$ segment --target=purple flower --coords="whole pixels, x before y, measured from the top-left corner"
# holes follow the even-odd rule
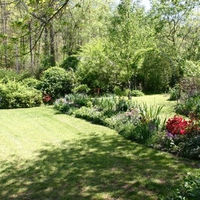
[[[176,137],[171,133],[167,131],[166,133],[167,137],[172,138]]]

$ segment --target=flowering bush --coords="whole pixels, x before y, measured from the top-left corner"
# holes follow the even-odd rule
[[[196,133],[200,131],[199,125],[199,121],[198,118],[194,117],[196,116],[192,114],[190,116],[190,120],[186,120],[184,119],[180,116],[175,115],[173,118],[168,119],[166,126],[167,134],[168,136],[181,135],[188,134],[188,133],[192,134]]]
[[[190,114],[190,119],[186,120],[181,117],[176,115],[172,118],[168,119],[166,126],[167,134],[167,135],[165,139],[165,147],[163,148],[167,148],[168,151],[185,157],[195,159],[199,159],[200,157],[200,127],[199,120],[196,116],[195,114]]]
[[[181,134],[179,135],[185,134],[187,133],[190,125],[190,122],[184,119],[180,116],[175,115],[173,118],[168,119],[166,126],[168,136],[170,134],[174,135]]]

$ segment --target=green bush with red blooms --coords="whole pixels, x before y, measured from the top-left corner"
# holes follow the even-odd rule
[[[183,119],[181,116],[176,115],[172,118],[168,119],[166,126],[166,127],[168,134],[177,135],[191,134],[199,131],[199,120],[194,115],[190,115],[190,119],[188,120]]]
[[[177,154],[177,155],[187,157],[187,158],[198,159],[200,158],[200,121],[196,116],[195,114],[190,114],[189,119],[187,120],[182,117],[183,116],[176,115],[172,118],[168,119],[167,123],[166,124],[166,132],[167,130],[166,137],[166,144],[167,149],[169,152]]]

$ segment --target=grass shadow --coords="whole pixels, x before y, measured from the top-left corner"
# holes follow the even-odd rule
[[[167,196],[171,190],[182,176],[184,172],[191,168],[190,164],[184,163],[183,160],[172,157],[167,154],[143,147],[143,146],[132,143],[121,138],[104,134],[103,136],[95,133],[89,136],[79,140],[65,141],[55,146],[46,144],[43,149],[38,152],[38,157],[32,160],[15,160],[12,162],[0,162],[1,169],[0,182],[0,199],[7,200],[79,200],[86,199],[90,200],[101,199],[112,200],[116,199],[121,200],[142,200],[140,199],[152,200],[156,199],[161,195]]]

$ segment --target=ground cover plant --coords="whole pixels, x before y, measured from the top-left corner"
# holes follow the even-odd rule
[[[126,140],[115,131],[102,126],[92,124],[85,121],[64,114],[60,114],[51,107],[43,107],[24,109],[1,110],[0,115],[1,128],[0,133],[1,138],[0,143],[0,199],[5,199],[16,200],[23,199],[42,200],[46,199],[50,200],[59,199],[115,199],[124,200],[132,199],[136,200],[147,199],[152,200],[167,197],[172,193],[172,191],[187,172],[195,173],[199,171],[198,167],[198,163],[173,156],[167,153],[148,148],[130,141]]]
[[[168,198],[166,199],[171,200],[183,199],[194,200],[198,200],[200,195],[200,180],[199,176],[200,174],[198,174],[195,176],[189,173],[185,176],[185,177],[183,182],[179,188],[175,190],[175,192]]]

